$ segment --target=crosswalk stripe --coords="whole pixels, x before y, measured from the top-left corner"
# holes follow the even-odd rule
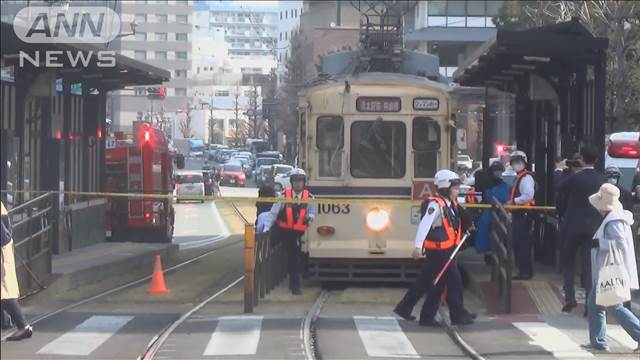
[[[613,339],[617,342],[621,344],[621,345],[630,349],[635,349],[637,346],[637,342],[633,340],[629,334],[619,325],[607,325],[607,336]]]
[[[595,356],[589,352],[584,350],[568,336],[558,329],[543,322],[514,322],[513,325],[519,329],[533,340],[532,344],[537,345],[552,353],[556,358],[561,359],[566,358],[577,359],[592,358]]]
[[[89,355],[129,322],[133,319],[133,316],[107,316],[97,315],[91,317],[80,324],[70,331],[62,335],[46,345],[37,352],[38,354],[55,355]]]
[[[353,318],[359,335],[369,356],[374,357],[399,358],[418,358],[419,356],[411,343],[400,327],[397,320],[392,317],[380,317],[354,316]]]
[[[217,326],[211,336],[203,355],[256,355],[260,336],[263,316],[227,316],[219,318]]]

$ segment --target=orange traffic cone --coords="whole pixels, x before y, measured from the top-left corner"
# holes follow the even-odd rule
[[[166,286],[162,269],[161,259],[160,255],[156,255],[155,259],[155,263],[150,286],[147,293],[154,294],[163,294],[169,292]]]

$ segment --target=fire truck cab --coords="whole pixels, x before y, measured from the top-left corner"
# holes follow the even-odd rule
[[[133,137],[125,141],[121,133],[108,139],[105,155],[105,171],[106,179],[103,192],[163,196],[158,198],[138,196],[107,196],[107,237],[113,240],[134,240],[172,242],[174,226],[173,189],[173,159],[169,146],[169,142],[164,132],[148,123],[139,121],[133,124]],[[184,162],[178,161],[178,165],[184,166]],[[137,237],[129,239],[132,234]]]

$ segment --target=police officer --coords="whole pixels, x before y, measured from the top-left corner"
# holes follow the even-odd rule
[[[405,319],[412,319],[411,312],[413,308],[422,295],[427,291],[427,297],[423,305],[420,317],[420,325],[427,326],[441,326],[434,318],[445,286],[447,290],[447,302],[449,307],[451,323],[460,325],[473,323],[473,315],[464,310],[462,281],[455,259],[450,265],[436,286],[432,286],[433,281],[445,265],[449,257],[461,240],[463,230],[461,213],[456,201],[459,191],[460,179],[456,173],[449,170],[440,170],[435,175],[435,182],[438,189],[438,194],[427,198],[426,214],[421,220],[415,240],[415,247],[411,256],[416,259],[426,253],[426,259],[419,278],[396,307],[394,312]]]
[[[529,237],[530,219],[526,211],[520,210],[516,210],[512,212],[512,228],[514,257],[519,274],[512,279],[517,280],[530,280],[533,275],[533,268],[531,256],[531,242]],[[512,205],[531,206],[535,205],[534,197],[535,195],[535,181],[532,173],[526,169],[528,161],[527,156],[523,151],[515,151],[511,154],[510,163],[517,175],[512,188],[509,200],[508,205]]]
[[[605,175],[609,184],[615,185],[619,189],[620,193],[620,201],[623,206],[624,210],[627,210],[633,212],[634,200],[632,193],[620,186],[619,183],[622,174],[618,167],[614,166],[608,166],[605,170]]]
[[[287,259],[287,266],[289,277],[289,288],[295,296],[301,294],[300,286],[301,256],[301,238],[308,226],[316,216],[316,206],[311,204],[295,203],[275,203],[270,210],[275,223],[273,236],[283,243]],[[291,171],[290,176],[291,187],[286,188],[282,196],[287,199],[299,199],[306,200],[314,197],[305,187],[306,181],[306,175],[304,170],[296,168]]]

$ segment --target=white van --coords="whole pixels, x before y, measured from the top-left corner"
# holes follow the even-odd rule
[[[633,186],[638,174],[640,155],[640,132],[621,132],[617,133],[612,133],[607,140],[605,158],[605,168],[609,166],[614,166],[618,167],[622,174],[619,185],[630,192],[634,190]]]

